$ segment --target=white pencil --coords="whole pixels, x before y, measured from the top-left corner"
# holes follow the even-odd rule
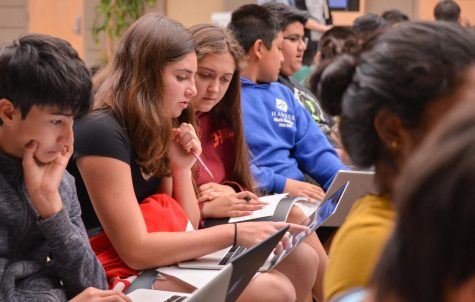
[[[214,177],[210,170],[209,169],[200,157],[195,151],[191,151],[191,152],[193,155],[203,167],[206,171],[211,177],[212,178],[214,179]]]

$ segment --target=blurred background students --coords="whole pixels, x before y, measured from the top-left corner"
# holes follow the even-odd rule
[[[310,17],[306,24],[304,36],[308,39],[308,44],[303,56],[303,66],[311,66],[313,63],[313,59],[317,51],[319,42],[323,34],[332,28],[333,20],[331,10],[329,6],[328,0],[295,0],[295,5],[297,8],[307,12]]]
[[[390,25],[385,19],[380,16],[376,14],[370,13],[365,14],[365,15],[357,17],[354,21],[352,27],[355,33],[359,36],[361,43],[362,43],[379,31],[382,31],[389,27]]]
[[[434,16],[436,20],[441,21],[455,22],[456,23],[461,24],[462,19],[461,18],[461,11],[460,7],[455,1],[451,0],[442,0],[437,3],[437,4],[434,9]]]
[[[402,22],[409,21],[410,21],[409,17],[405,14],[401,12],[402,11],[395,9],[391,9],[393,10],[388,10],[383,12],[381,16],[385,20],[392,26],[393,26]]]

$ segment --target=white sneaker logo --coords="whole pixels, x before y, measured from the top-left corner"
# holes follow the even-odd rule
[[[280,110],[284,112],[287,112],[288,108],[288,107],[287,103],[283,100],[278,98],[276,98],[276,107]]]

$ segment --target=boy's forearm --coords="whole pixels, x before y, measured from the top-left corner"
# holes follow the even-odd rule
[[[83,225],[79,217],[70,218],[64,206],[58,213],[47,219],[38,222],[39,227],[46,238],[51,249],[51,261],[53,261],[53,266],[62,281],[68,297],[73,297],[83,290],[88,287],[107,288],[104,270],[91,248]]]

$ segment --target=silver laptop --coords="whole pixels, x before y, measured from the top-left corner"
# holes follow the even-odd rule
[[[221,302],[226,300],[226,296],[234,266],[231,263],[223,267],[223,268],[211,281],[201,288],[197,289],[191,294],[172,292],[162,290],[144,289],[138,289],[127,295],[135,302],[160,302],[183,301],[189,302],[204,301],[211,301]],[[214,293],[210,298],[209,293]]]
[[[277,244],[288,230],[290,226],[286,226],[268,238],[253,247],[248,249],[238,257],[235,258],[223,267],[215,277],[204,286],[198,289],[191,294],[182,293],[147,289],[138,289],[127,295],[135,302],[167,302],[176,301],[197,302],[201,301],[214,302],[234,302],[239,296],[254,276],[257,271],[267,258]],[[199,275],[199,269],[195,272]]]
[[[198,289],[191,294],[158,290],[146,289],[138,289],[127,295],[132,299],[133,302],[160,302],[183,301],[189,302],[204,301],[214,301],[218,302],[226,301],[226,297],[232,274],[233,267],[231,263],[223,267],[223,268],[211,281],[204,286]],[[209,293],[213,294],[210,298]]]
[[[374,171],[340,170],[335,177],[326,193],[326,196],[322,202],[322,204],[337,190],[339,189],[341,185],[348,182],[348,186],[334,214],[325,221],[321,226],[330,227],[339,227],[344,221],[355,201],[366,194],[372,191],[374,186]]]
[[[320,207],[301,224],[308,226],[309,230],[290,235],[291,239],[292,245],[286,249],[279,255],[271,254],[259,270],[260,271],[269,271],[282,261],[285,257],[293,251],[299,243],[312,233],[326,221],[330,217],[334,214],[347,188],[348,183],[344,183],[331,195],[329,195],[326,201],[322,203]],[[189,261],[181,262],[177,266],[184,268],[209,269],[220,269],[237,255],[246,250],[244,247],[240,247],[238,246],[224,249]]]

